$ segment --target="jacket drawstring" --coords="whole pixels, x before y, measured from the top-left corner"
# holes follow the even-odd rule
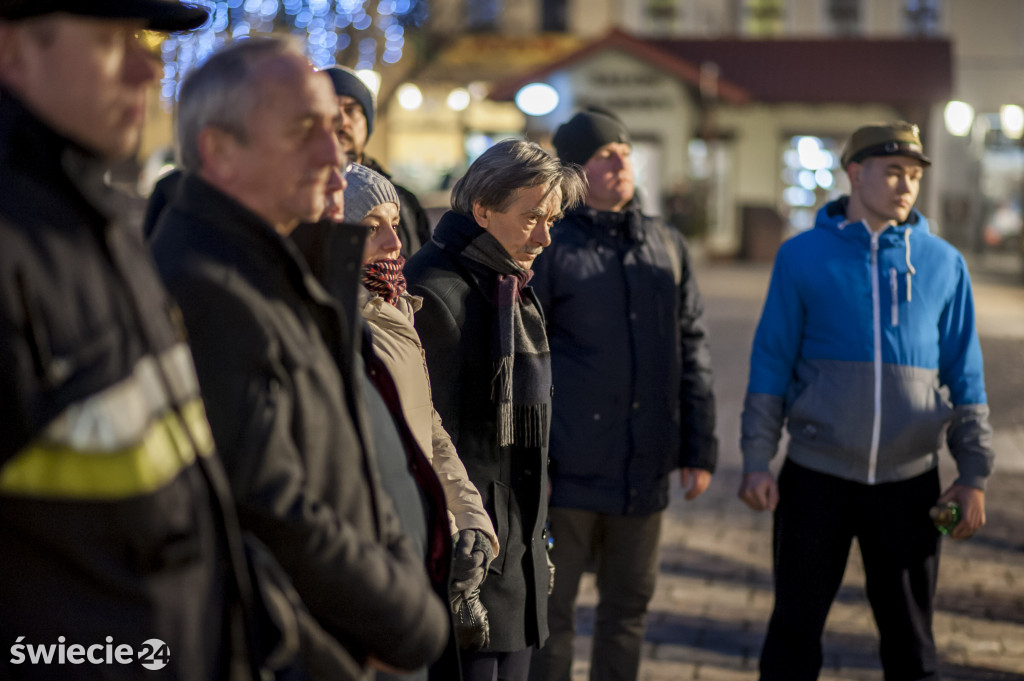
[[[912,298],[911,276],[916,274],[916,270],[911,261],[911,254],[910,235],[913,229],[908,226],[904,233],[907,272],[906,276],[907,292],[907,302],[910,302]]]

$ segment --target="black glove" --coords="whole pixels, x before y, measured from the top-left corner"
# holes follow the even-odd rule
[[[488,613],[479,598],[479,589],[475,589],[467,594],[455,593],[451,599],[451,607],[454,617],[454,628],[458,645],[461,650],[473,651],[485,648],[489,645],[489,626]]]
[[[494,556],[490,540],[483,531],[472,529],[459,530],[453,553],[453,559],[451,585],[449,590],[451,594],[459,593],[468,594],[479,587],[486,575],[487,570]]]

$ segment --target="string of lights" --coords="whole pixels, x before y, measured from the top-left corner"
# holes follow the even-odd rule
[[[183,76],[226,42],[276,31],[287,31],[301,38],[313,64],[319,68],[334,65],[338,53],[355,46],[357,55],[355,64],[345,64],[358,69],[372,69],[380,63],[393,65],[402,59],[407,29],[422,26],[427,14],[427,0],[192,0],[209,10],[211,17],[204,26],[193,32],[171,36],[160,46],[165,68],[160,97],[169,104],[175,100]]]

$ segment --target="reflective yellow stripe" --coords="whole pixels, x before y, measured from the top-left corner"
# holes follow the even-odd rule
[[[186,426],[190,432],[195,444],[199,449],[200,455],[207,456],[213,453],[215,445],[212,433],[209,426],[202,399],[194,399],[186,404],[181,410]]]
[[[37,441],[17,454],[0,471],[0,493],[15,495],[69,499],[112,500],[151,493],[168,484],[195,460],[195,452],[177,417],[166,413],[161,419],[151,424],[139,444],[111,452],[85,452],[73,449],[63,444]],[[214,447],[201,400],[193,400],[181,412],[202,456],[210,454]]]

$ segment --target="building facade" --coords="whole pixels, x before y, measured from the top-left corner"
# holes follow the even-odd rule
[[[1019,140],[1003,134],[1000,108],[1024,98],[1024,3],[1014,0],[575,0],[437,0],[432,4],[431,31],[446,37],[412,77],[436,111],[402,109],[393,97],[387,104],[386,155],[399,170],[418,177],[421,189],[438,188],[437,201],[443,201],[444,184],[430,178],[455,177],[475,153],[503,136],[518,134],[545,142],[557,124],[578,107],[596,103],[620,114],[633,131],[648,210],[665,214],[715,253],[769,256],[759,244],[768,233],[806,228],[816,205],[847,188],[838,163],[839,146],[852,129],[867,121],[899,117],[918,122],[935,164],[926,181],[920,204],[942,234],[964,249],[991,242],[993,220],[1004,233],[1018,230],[1023,169]],[[546,115],[526,115],[513,104],[517,88],[528,81],[547,83],[559,94],[558,106]],[[961,138],[948,132],[943,115],[949,100],[968,102],[975,112],[969,135]],[[459,89],[472,93],[465,108],[455,113],[448,105],[450,92]],[[430,126],[429,138],[414,131]],[[766,60],[779,70],[766,73]]]

